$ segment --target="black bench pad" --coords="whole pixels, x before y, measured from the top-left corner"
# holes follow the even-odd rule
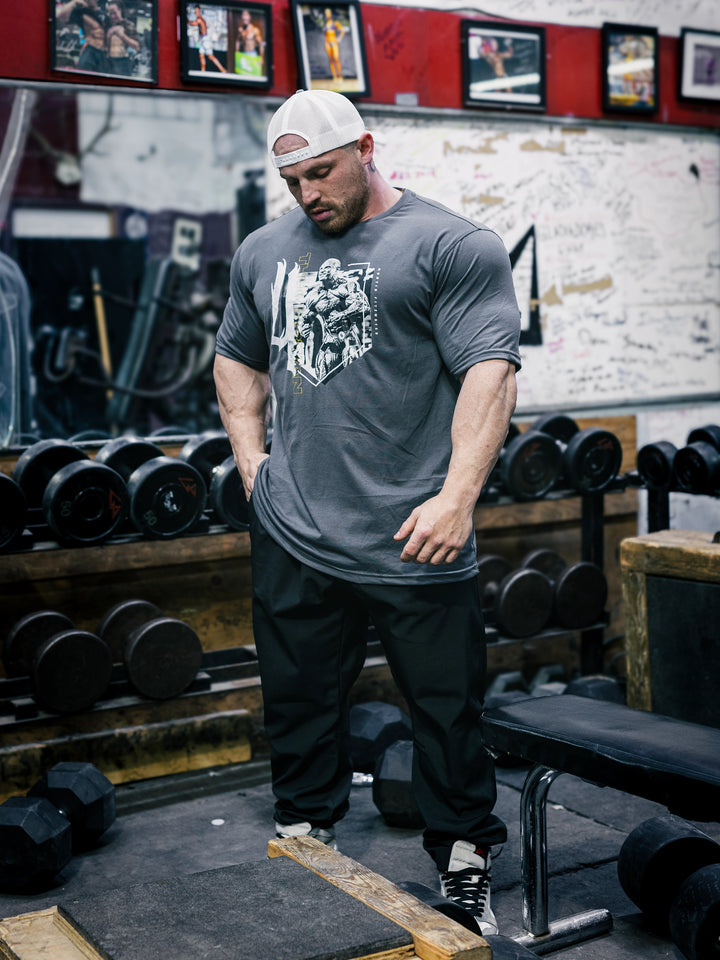
[[[619,704],[566,694],[517,701],[484,711],[482,723],[484,742],[491,751],[510,755],[663,804],[673,813],[686,819],[705,822],[720,821],[720,729],[713,728],[635,709]]]

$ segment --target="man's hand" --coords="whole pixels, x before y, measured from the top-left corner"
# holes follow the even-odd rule
[[[441,493],[416,507],[394,536],[395,541],[409,538],[401,553],[401,560],[405,562],[428,563],[435,565],[454,562],[471,534],[473,526],[473,510],[460,507],[441,492]]]
[[[246,497],[249,501],[254,485],[255,479],[260,463],[270,456],[266,453],[259,453],[245,470],[241,472],[242,481]]]

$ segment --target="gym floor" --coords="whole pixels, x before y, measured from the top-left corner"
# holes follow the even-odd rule
[[[110,890],[265,858],[272,831],[272,799],[267,762],[259,760],[252,763],[119,786],[116,790],[118,817],[97,848],[74,857],[51,889],[32,895],[0,895],[0,918],[10,917],[52,906],[60,900],[82,898]],[[615,925],[610,935],[553,952],[552,956],[586,960],[683,958],[675,945],[647,929],[641,913],[625,895],[617,879],[616,860],[625,836],[643,820],[668,813],[662,806],[563,774],[553,783],[548,798],[549,920],[585,910],[604,907],[611,911]],[[394,882],[414,880],[437,888],[437,874],[421,843],[421,831],[389,828],[376,810],[369,786],[354,786],[349,814],[337,827],[338,850]],[[493,865],[493,905],[503,935],[512,936],[521,932],[519,799],[527,767],[499,767],[497,812],[508,823],[508,841]],[[720,842],[720,824],[697,824],[706,833]]]

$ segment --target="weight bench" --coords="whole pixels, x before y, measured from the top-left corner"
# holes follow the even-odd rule
[[[620,704],[571,695],[563,695],[526,699],[486,710],[482,719],[483,740],[490,753],[511,755],[533,764],[522,789],[520,814],[522,862],[523,934],[515,940],[540,955],[610,932],[613,920],[607,909],[592,910],[548,923],[548,879],[546,833],[546,800],[550,786],[560,773],[568,773],[593,783],[614,788],[664,805],[670,812],[685,819],[704,822],[720,821],[720,729],[642,711]]]

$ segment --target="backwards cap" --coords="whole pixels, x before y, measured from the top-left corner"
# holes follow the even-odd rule
[[[274,165],[278,168],[318,156],[357,140],[366,130],[364,122],[352,102],[342,95],[332,91],[322,90],[310,91],[300,90],[283,103],[270,120],[267,133],[267,145]],[[307,146],[280,156],[275,156],[272,151],[277,139],[288,134],[293,134],[307,141]]]

